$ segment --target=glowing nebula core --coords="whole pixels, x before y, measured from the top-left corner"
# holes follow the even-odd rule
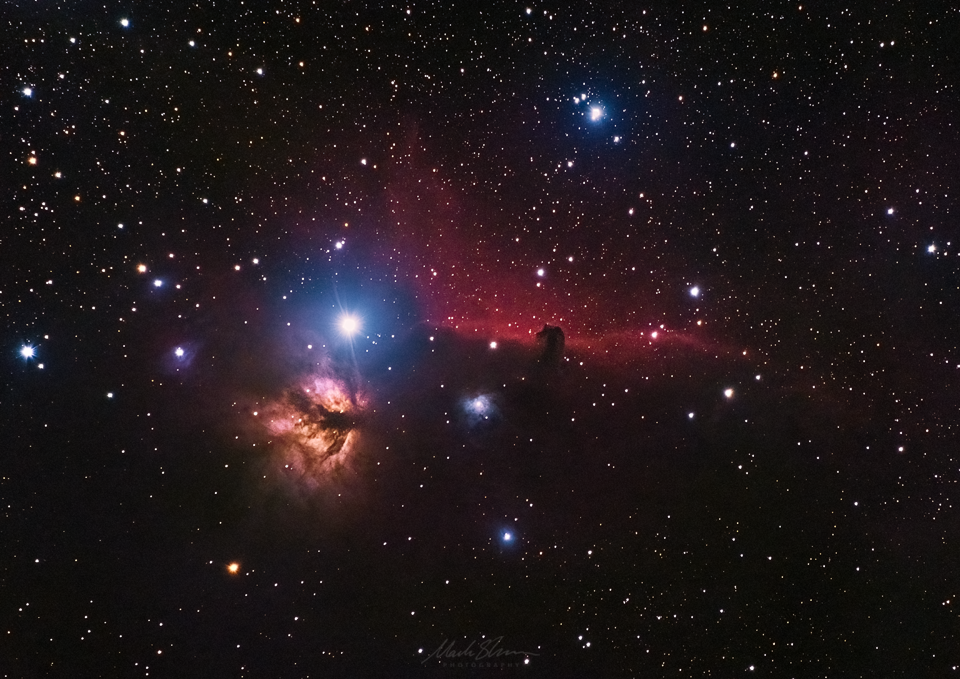
[[[279,449],[278,461],[283,469],[310,485],[317,485],[349,464],[359,441],[358,423],[367,400],[361,395],[352,395],[346,382],[326,374],[321,374],[304,379],[296,386],[289,389],[278,399],[265,407],[259,418],[270,436],[273,445]]]

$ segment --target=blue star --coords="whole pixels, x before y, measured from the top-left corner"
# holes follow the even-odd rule
[[[346,336],[351,337],[360,331],[360,321],[356,316],[349,314],[345,314],[340,318],[339,325],[340,329]]]

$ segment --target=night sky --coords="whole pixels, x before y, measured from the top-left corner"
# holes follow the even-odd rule
[[[960,675],[960,277],[960,50],[960,11],[944,3],[759,3],[245,2],[7,3],[0,12],[5,39],[0,52],[0,212],[0,677],[30,677],[947,676]]]

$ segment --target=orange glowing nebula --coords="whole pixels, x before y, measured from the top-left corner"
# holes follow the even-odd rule
[[[315,484],[341,469],[349,462],[358,442],[358,420],[365,404],[363,397],[353,394],[347,384],[342,380],[323,374],[305,379],[295,387],[289,389],[278,399],[257,412],[256,418],[266,429],[274,446],[279,446],[281,467],[285,471],[309,483]]]

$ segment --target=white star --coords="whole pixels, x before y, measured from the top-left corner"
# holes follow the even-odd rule
[[[342,316],[339,323],[340,328],[343,333],[349,336],[351,336],[359,332],[360,326],[359,320],[354,316],[348,314]]]
[[[33,347],[29,346],[25,346],[19,351],[23,357],[28,359],[34,357],[35,351]]]

